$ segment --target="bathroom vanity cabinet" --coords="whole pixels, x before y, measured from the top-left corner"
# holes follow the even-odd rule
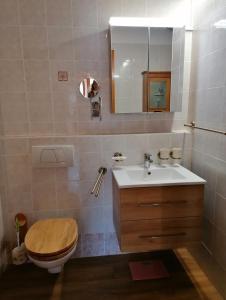
[[[193,243],[200,241],[203,205],[204,184],[190,185],[162,186],[146,187],[119,188],[113,175],[113,213],[114,223],[121,251],[142,251],[166,249],[181,247]]]

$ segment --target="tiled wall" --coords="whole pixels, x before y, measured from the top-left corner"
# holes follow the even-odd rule
[[[112,160],[111,158],[114,152],[120,151],[127,156],[126,164],[130,164],[143,163],[143,152],[151,152],[156,161],[157,155],[157,151],[162,147],[173,147],[178,146],[184,148],[184,165],[190,167],[191,159],[191,143],[190,134],[176,133],[163,133],[158,134],[106,135],[79,136],[64,138],[6,138],[4,141],[4,146],[8,185],[7,197],[8,211],[8,232],[11,240],[15,240],[15,236],[13,222],[14,215],[19,211],[24,212],[27,216],[30,224],[38,219],[48,217],[55,217],[59,216],[64,217],[73,216],[79,221],[79,231],[81,235],[79,252],[76,253],[83,256],[116,253],[117,247],[112,220],[112,178],[111,174]],[[75,148],[75,162],[74,167],[68,168],[58,168],[36,169],[32,168],[31,161],[31,146],[42,144],[72,144]],[[97,171],[100,166],[104,166],[108,168],[99,199],[97,199],[89,194],[95,181],[97,175]]]
[[[9,247],[9,243],[7,241],[7,229],[6,231],[7,223],[7,215],[8,217],[7,211],[5,205],[5,196],[2,184],[1,183],[0,202],[0,274],[4,271],[8,262]]]
[[[6,179],[5,181],[6,176],[5,161],[3,155],[3,145],[2,136],[0,133],[0,274],[5,268],[7,264],[8,260],[8,249],[6,229],[7,227],[7,222],[8,212],[6,206]],[[0,118],[0,127],[2,123],[1,115]]]
[[[0,16],[0,96],[3,120],[3,133],[8,136],[47,135],[103,134],[145,132],[169,132],[173,129],[181,129],[186,118],[186,106],[183,113],[161,113],[154,116],[149,114],[119,115],[111,115],[110,110],[109,44],[108,29],[108,18],[113,15],[118,16],[183,17],[188,10],[182,5],[186,0],[165,1],[125,0],[63,0],[0,0],[1,11]],[[103,101],[103,122],[90,120],[89,102],[82,99],[78,92],[78,86],[81,79],[89,73],[100,82]],[[69,82],[58,82],[57,75],[60,70],[69,72]]]
[[[3,213],[2,202],[0,198],[0,275],[2,271],[4,267],[3,268],[4,264],[4,260],[3,256],[4,254],[3,247],[4,231],[5,230],[3,220]]]
[[[121,151],[128,156],[127,163],[143,162],[143,151],[151,151],[155,154],[162,145],[171,146],[184,145],[185,162],[189,165],[190,157],[190,149],[189,138],[184,139],[184,134],[170,134],[172,129],[182,129],[187,116],[189,76],[185,78],[183,93],[183,111],[179,113],[169,113],[117,115],[110,114],[110,92],[108,22],[110,16],[140,16],[181,18],[185,21],[187,10],[184,5],[187,0],[162,1],[142,0],[0,0],[0,103],[2,122],[2,161],[7,171],[2,176],[6,181],[4,197],[7,211],[8,240],[15,241],[13,218],[16,212],[22,211],[27,215],[30,224],[37,219],[52,216],[74,216],[79,220],[81,237],[77,255],[93,255],[118,252],[112,221],[111,176],[110,169],[106,176],[100,200],[90,198],[89,192],[96,177],[97,169],[102,165],[110,167],[112,154],[116,151]],[[67,169],[33,169],[31,165],[31,146],[43,144],[73,144],[75,148],[75,167]],[[82,99],[78,92],[79,81],[89,73],[100,82],[103,101],[103,121],[91,120],[89,102]],[[58,82],[57,77],[58,71],[68,71],[69,78],[68,82]],[[189,73],[190,58],[187,50],[185,57],[185,75]],[[168,134],[135,135],[135,133],[168,132]]]
[[[226,18],[226,1],[194,1],[194,21],[195,29],[193,36],[192,70],[191,77],[191,111],[192,117],[199,125],[226,131],[226,62],[225,58],[226,54],[226,29],[217,29],[214,25],[215,22]],[[226,164],[226,137],[218,134],[204,132],[196,130],[193,137],[192,169],[197,173],[207,180],[205,202],[204,242],[220,265],[226,269]]]
[[[190,80],[190,70],[191,62],[190,64],[191,56],[191,41],[192,33],[188,31],[184,33],[184,28],[173,29],[172,51],[171,74],[171,92],[170,111],[186,111],[185,107],[186,103],[186,92],[188,91]],[[184,56],[186,52],[186,57]]]

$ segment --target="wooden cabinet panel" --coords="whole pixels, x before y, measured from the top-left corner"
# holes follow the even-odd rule
[[[149,219],[164,218],[198,216],[202,215],[202,208],[203,186],[198,185],[196,186],[183,186],[161,187],[146,188],[124,189],[120,190],[121,219],[122,220],[132,220]]]
[[[145,203],[151,203],[167,201],[172,202],[184,200],[188,201],[192,199],[191,198],[200,200],[202,197],[203,185],[190,185],[186,186],[180,185],[182,186],[164,186],[160,187],[140,188],[136,188],[120,189],[120,198],[121,204]]]
[[[179,218],[177,219],[170,219],[160,220],[162,219],[152,220],[127,221],[121,222],[121,247],[122,251],[139,251],[163,249],[174,248],[184,246],[189,243],[193,242],[197,242],[200,240],[201,230],[201,218]]]
[[[181,247],[191,243],[200,241],[201,218],[203,209],[203,201],[204,185],[182,186],[174,186],[139,188],[119,189],[113,177],[113,215],[115,227],[121,250],[124,251],[144,251],[166,249]]]

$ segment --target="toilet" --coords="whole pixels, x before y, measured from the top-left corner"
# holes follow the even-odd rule
[[[77,223],[74,219],[70,218],[56,218],[50,219],[40,220],[33,224],[28,231],[25,237],[25,245],[28,255],[29,259],[36,265],[42,268],[48,269],[48,273],[60,273],[62,270],[65,264],[73,254],[76,248],[78,239],[78,228]]]

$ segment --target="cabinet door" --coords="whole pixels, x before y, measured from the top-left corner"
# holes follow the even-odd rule
[[[201,218],[185,218],[181,219],[180,218],[176,219],[165,219],[130,221],[125,221],[121,222],[121,251],[143,251],[174,248],[184,246],[196,242],[200,242],[201,230]]]
[[[137,113],[143,111],[143,77],[142,73],[148,69],[148,27],[137,27],[113,26],[111,29],[111,59],[112,81],[112,113]]]
[[[182,186],[162,187],[142,188],[124,189],[120,190],[120,215],[121,220],[131,220],[154,219],[164,218],[183,217],[196,217],[202,215],[203,191],[203,185],[196,185],[192,186]]]

